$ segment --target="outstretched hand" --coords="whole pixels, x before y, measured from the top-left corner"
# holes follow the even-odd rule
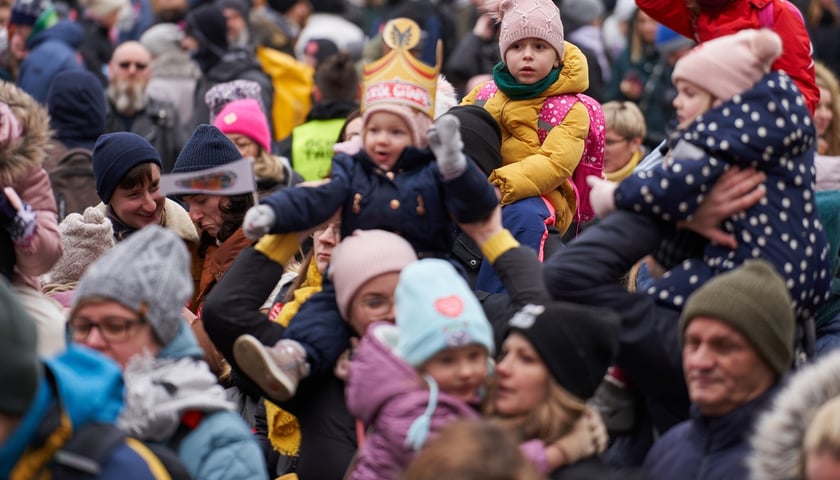
[[[721,227],[721,223],[732,216],[753,206],[767,194],[762,182],[767,178],[763,173],[753,168],[741,169],[737,167],[732,167],[721,175],[715,183],[709,193],[689,220],[677,223],[679,227],[689,229],[706,238],[715,244],[728,247],[733,249],[737,247],[737,241],[735,236],[724,231]]]
[[[276,220],[274,212],[268,205],[257,205],[250,208],[246,213],[243,222],[243,232],[250,241],[255,241],[270,231]]]
[[[435,156],[439,170],[445,179],[457,177],[467,168],[467,160],[462,151],[463,147],[460,131],[460,120],[453,114],[444,114],[436,119],[433,126],[428,132],[429,145]]]
[[[603,218],[611,213],[615,210],[615,191],[618,185],[617,183],[591,175],[586,178],[587,183],[591,188],[589,195],[589,199],[593,210],[598,218]]]

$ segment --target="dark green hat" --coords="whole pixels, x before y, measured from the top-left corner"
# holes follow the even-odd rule
[[[795,319],[791,297],[783,279],[771,264],[763,260],[751,260],[736,269],[713,277],[690,296],[681,315],[679,329],[681,341],[689,321],[701,316],[720,320],[736,330],[749,340],[763,359],[781,376],[788,371],[792,363]]]
[[[0,384],[4,390],[0,398],[0,413],[9,416],[22,416],[28,409],[36,393],[42,369],[40,360],[37,353],[37,337],[35,321],[24,308],[16,296],[10,285],[4,278],[0,278]]]

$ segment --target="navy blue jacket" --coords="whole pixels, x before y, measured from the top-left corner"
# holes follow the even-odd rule
[[[341,238],[345,237],[357,229],[381,229],[398,233],[411,243],[418,253],[448,258],[454,239],[454,228],[449,213],[457,220],[463,222],[475,221],[488,215],[498,203],[494,190],[485,177],[470,160],[466,172],[455,179],[444,181],[438,170],[434,155],[430,150],[408,147],[402,153],[395,166],[388,173],[377,167],[363,150],[352,156],[338,153],[333,160],[331,181],[327,184],[314,188],[295,188],[280,190],[263,199],[262,203],[272,206],[277,219],[271,233],[284,233],[305,230],[325,222],[341,207]]]
[[[76,52],[82,41],[84,33],[80,26],[71,21],[61,20],[53,26],[34,35],[28,39],[26,43],[29,53],[21,65],[16,84],[42,104],[46,104],[50,85],[53,79],[58,72],[70,69],[83,69]]]
[[[648,454],[644,466],[653,480],[662,479],[692,479],[696,480],[713,479],[749,479],[749,470],[746,464],[747,457],[751,450],[749,440],[754,422],[759,414],[769,405],[776,391],[774,386],[759,397],[721,417],[705,417],[693,406],[691,413],[691,419],[676,426],[660,437]]]
[[[830,279],[827,242],[814,200],[814,149],[816,133],[811,117],[794,82],[784,72],[771,72],[754,86],[740,95],[704,113],[672,141],[673,145],[660,167],[627,178],[618,185],[615,198],[617,208],[641,213],[670,222],[689,218],[703,201],[706,194],[720,175],[732,166],[753,167],[766,173],[767,196],[757,204],[725,221],[722,226],[725,231],[736,236],[739,245],[735,250],[710,243],[705,247],[703,259],[693,258],[672,269],[647,292],[662,302],[680,308],[693,291],[714,275],[736,268],[747,260],[760,257],[770,262],[785,279],[800,321],[812,318],[821,304],[827,299]]]

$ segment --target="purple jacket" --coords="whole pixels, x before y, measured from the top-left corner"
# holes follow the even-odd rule
[[[429,400],[429,391],[425,382],[414,368],[395,355],[390,345],[395,345],[398,332],[393,325],[378,322],[370,327],[355,351],[349,370],[345,393],[348,410],[368,428],[368,434],[364,444],[360,450],[349,480],[371,480],[397,478],[416,454],[413,449],[404,445],[409,426],[426,411]],[[453,397],[441,392],[430,425],[430,438],[443,427],[455,420],[466,418],[477,418],[478,414],[472,407]]]

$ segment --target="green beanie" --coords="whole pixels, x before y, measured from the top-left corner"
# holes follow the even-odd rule
[[[35,322],[20,303],[8,282],[0,277],[0,382],[4,392],[0,396],[0,413],[9,416],[21,417],[27,411],[36,393],[41,373],[41,363],[37,353],[37,336]]]
[[[716,276],[707,282],[690,296],[682,312],[679,328],[681,341],[688,323],[695,318],[702,316],[720,320],[738,331],[751,342],[762,358],[781,376],[788,371],[792,363],[795,320],[792,302],[784,281],[771,264],[763,260],[750,260],[734,270]]]

